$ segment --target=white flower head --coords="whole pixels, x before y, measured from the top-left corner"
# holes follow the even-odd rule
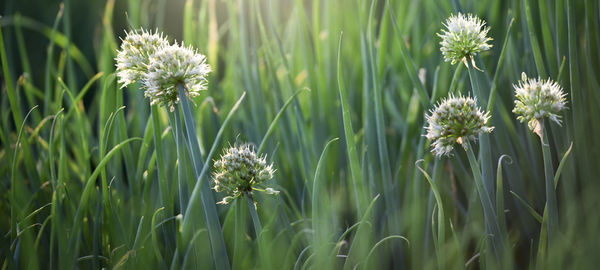
[[[126,33],[126,37],[122,41],[120,49],[117,54],[116,61],[116,73],[122,88],[141,79],[143,75],[147,72],[147,66],[150,56],[154,54],[159,48],[166,46],[169,44],[166,38],[161,33],[149,31],[142,29],[140,31],[134,30]]]
[[[442,29],[442,33],[437,34],[443,39],[440,43],[441,47],[440,49],[446,62],[451,62],[452,66],[461,60],[467,66],[467,59],[470,58],[475,68],[473,57],[478,53],[489,50],[492,46],[486,42],[493,40],[487,36],[490,27],[484,27],[486,22],[471,14],[466,14],[458,13],[458,15],[451,15],[444,24],[447,29]]]
[[[449,155],[453,149],[453,145],[457,142],[465,147],[467,141],[476,141],[479,134],[484,133],[490,133],[494,128],[486,126],[487,122],[490,117],[488,112],[482,112],[480,108],[476,105],[476,98],[457,96],[449,95],[451,96],[443,100],[432,110],[430,115],[426,116],[428,124],[426,137],[433,142],[431,151],[438,157],[445,155]]]
[[[182,42],[181,46],[177,45],[164,46],[160,48],[150,57],[148,65],[148,72],[144,75],[143,80],[145,89],[145,96],[151,99],[151,104],[167,105],[173,112],[174,106],[179,102],[178,89],[178,85],[183,86],[188,96],[193,97],[198,96],[200,91],[206,90],[207,76],[211,70],[209,65],[206,62],[206,57],[190,47],[185,47]]]
[[[543,81],[540,77],[536,78],[527,78],[527,76],[523,71],[522,79],[519,83],[514,85],[516,99],[514,100],[515,106],[512,113],[517,114],[517,119],[521,122],[527,122],[530,129],[535,132],[538,121],[546,117],[560,125],[561,123],[559,112],[566,108],[566,95],[563,91],[562,87],[557,83],[549,79]]]
[[[228,195],[218,204],[228,204],[238,197],[245,194],[253,192],[255,190],[264,192],[268,194],[278,194],[279,192],[271,188],[262,189],[258,187],[267,181],[273,178],[274,170],[272,164],[267,164],[265,155],[258,157],[253,147],[248,144],[243,145],[230,147],[223,153],[220,159],[215,161],[214,165],[215,169],[213,176],[213,189],[218,192],[224,192]]]

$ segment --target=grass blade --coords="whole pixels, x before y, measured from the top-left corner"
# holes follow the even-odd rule
[[[445,222],[443,202],[440,194],[439,189],[436,184],[425,170],[418,165],[419,162],[423,162],[425,160],[418,160],[415,165],[420,172],[424,175],[428,182],[434,195],[435,200],[438,207],[438,216],[437,221],[438,227],[437,232],[436,251],[437,258],[438,262],[438,269],[444,269],[445,265],[444,252],[441,247],[445,242]]]
[[[267,141],[269,139],[273,132],[275,127],[279,121],[279,120],[287,108],[298,94],[300,94],[303,90],[310,91],[306,88],[304,88],[297,91],[290,97],[288,99],[281,108],[271,123],[260,144],[257,151],[257,155],[261,155],[263,151]]]
[[[471,146],[467,140],[466,145],[466,150],[473,175],[474,181],[483,207],[486,226],[490,238],[496,259],[498,263],[502,257],[501,254],[504,246],[503,239],[504,237],[501,232],[498,222],[496,213],[489,195],[485,188],[479,167]]]
[[[354,196],[355,206],[359,215],[361,215],[364,211],[364,206],[366,201],[364,185],[360,169],[360,165],[358,160],[358,156],[355,139],[355,134],[353,130],[351,118],[350,108],[342,75],[341,64],[341,55],[342,35],[341,33],[338,47],[337,70],[338,90],[340,98],[341,104],[345,139],[346,151],[348,157],[350,173],[352,178],[351,191]]]
[[[208,186],[208,182],[204,180],[213,155],[224,130],[229,122],[232,116],[237,111],[246,94],[244,93],[232,108],[221,126],[216,136],[210,151],[206,158],[207,161],[198,177],[187,207],[189,213],[183,216],[182,231],[182,239],[189,239],[189,236],[194,226],[193,213],[196,213],[199,201],[202,200],[202,205],[204,209],[205,217],[207,220],[209,236],[211,237],[211,243],[213,246],[214,257],[217,268],[224,269],[229,269],[229,263],[222,235],[215,204],[213,198],[212,203],[207,199],[212,199],[212,193]]]
[[[556,197],[554,180],[554,176],[551,153],[550,152],[550,147],[547,135],[547,130],[545,127],[545,123],[540,121],[541,129],[542,129],[541,144],[543,156],[545,180],[546,202],[548,209],[548,244],[551,246],[553,243],[555,235],[558,231],[558,210]]]

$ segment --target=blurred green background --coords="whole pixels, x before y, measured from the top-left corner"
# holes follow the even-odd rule
[[[234,269],[349,268],[380,269],[493,268],[481,210],[467,159],[459,146],[452,157],[434,158],[424,137],[425,113],[450,92],[470,93],[471,85],[466,67],[443,62],[437,34],[446,18],[458,12],[473,13],[488,22],[493,48],[475,58],[482,71],[473,73],[486,101],[492,89],[497,89],[491,121],[496,130],[490,135],[490,161],[484,165],[484,175],[495,205],[502,201],[509,247],[503,260],[505,268],[593,269],[599,264],[600,188],[600,107],[600,2],[595,0],[425,1],[393,0],[168,0],[62,1],[7,0],[0,3],[4,53],[0,118],[2,124],[0,158],[0,257],[1,269],[136,268],[215,268],[215,260],[226,260]],[[176,139],[165,108],[158,109],[158,126],[154,128],[150,105],[136,85],[121,90],[114,79],[114,56],[127,30],[142,28],[161,31],[172,41],[184,41],[206,55],[212,67],[208,90],[193,101],[203,159],[214,160],[229,144],[248,142],[259,145],[280,109],[285,108],[263,150],[277,171],[271,185],[282,192],[277,196],[257,195],[259,215],[264,227],[262,235],[255,236],[246,202],[217,206],[228,258],[216,258],[212,253],[202,210],[191,214],[196,220],[191,249],[180,238],[179,202],[189,196],[196,181],[189,171],[190,157],[178,159]],[[540,221],[545,205],[543,158],[539,139],[512,115],[514,85],[523,73],[557,81],[568,95],[568,109],[563,114],[563,125],[550,124],[549,130],[554,169],[563,164],[557,190],[560,218],[560,234],[549,250],[540,249]],[[417,161],[439,189],[444,207],[443,232],[440,237],[439,208],[424,174],[414,165]],[[247,95],[217,141],[217,133],[243,92]],[[163,151],[157,151],[153,135],[155,128],[162,137]],[[161,197],[160,179],[168,180],[167,198]],[[114,153],[103,166],[99,166],[113,147]],[[188,184],[184,191],[176,184],[181,179]],[[85,184],[93,184],[84,202]],[[561,163],[572,142],[572,151]],[[212,146],[216,155],[207,158]],[[497,190],[498,174],[503,185]]]

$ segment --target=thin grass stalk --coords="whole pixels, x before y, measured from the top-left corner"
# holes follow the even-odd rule
[[[427,215],[427,219],[425,224],[426,228],[424,231],[423,241],[421,256],[421,261],[426,261],[429,256],[430,244],[432,240],[437,241],[435,237],[436,236],[435,232],[436,228],[432,227],[435,224],[432,224],[431,219],[434,217],[431,215]],[[444,165],[447,161],[444,159],[434,159],[433,164],[431,179],[434,184],[439,185],[441,180],[441,176]],[[432,213],[437,203],[433,192],[429,191],[427,197],[427,204],[426,213]],[[415,166],[415,170],[419,170],[417,166]],[[437,244],[434,241],[434,249]],[[423,268],[423,266],[419,266],[419,268]],[[450,224],[452,219],[449,219]]]
[[[20,127],[16,142],[15,148],[12,161],[11,174],[11,181],[10,179],[11,185],[10,203],[11,229],[11,242],[15,241],[17,237],[18,230],[19,230],[17,222],[17,215],[15,207],[17,203],[16,200],[16,191],[17,191],[15,179],[15,171],[17,163],[18,153],[19,148],[18,145],[20,144],[21,138],[26,121],[31,113],[38,107],[34,106],[27,114],[24,119],[22,124]]]
[[[15,127],[19,127],[26,122],[22,119],[20,103],[18,99],[18,91],[16,91],[13,85],[13,81],[11,79],[7,56],[5,48],[5,44],[1,28],[0,29],[0,56],[2,67],[3,80],[7,90],[7,93],[14,122]],[[21,145],[24,153],[24,159],[27,175],[31,179],[35,179],[36,181],[35,185],[40,186],[41,182],[36,169],[30,145],[28,141],[24,140]]]
[[[14,29],[19,51],[20,59],[23,70],[23,76],[19,79],[23,78],[25,80],[32,80],[30,73],[32,74],[30,62],[25,41],[23,36],[21,24],[21,15],[17,14],[14,19]],[[32,85],[28,83],[24,83],[25,94],[29,107],[33,107],[36,102],[32,93]],[[33,121],[38,122],[42,121],[41,115],[39,110],[33,111]]]
[[[114,155],[118,153],[123,147],[133,141],[140,140],[141,142],[141,138],[130,138],[115,146],[105,155],[88,179],[86,180],[85,185],[82,191],[80,200],[75,214],[73,227],[72,228],[72,233],[70,237],[69,250],[75,253],[75,256],[71,256],[67,259],[70,264],[69,268],[73,268],[75,263],[76,255],[79,251],[82,225],[84,219],[83,215],[85,215],[84,211],[87,210],[89,200],[92,192],[95,185],[96,179],[100,174],[103,169],[108,163]]]
[[[469,141],[465,141],[464,144],[473,175],[475,185],[481,201],[484,213],[484,217],[486,226],[486,231],[490,234],[492,245],[497,262],[500,262],[501,254],[504,245],[500,228],[492,202],[488,192],[486,191],[481,174],[478,163],[473,152],[472,146]]]
[[[238,19],[239,43],[240,45],[238,49],[241,51],[240,57],[243,80],[243,88],[251,90],[251,94],[259,94],[261,87],[256,81],[257,77],[252,67],[253,61],[252,53],[255,49],[252,43],[252,34],[248,35],[248,30],[252,28],[247,26],[252,24],[250,20],[246,18],[248,14],[253,15],[245,8],[250,4],[248,1],[238,0],[238,6],[239,10]],[[262,119],[258,114],[258,107],[255,95],[249,95],[250,105],[250,115],[249,117],[253,123],[263,123],[257,119]],[[255,132],[260,131],[260,126],[254,131]]]
[[[415,165],[423,174],[428,182],[430,186],[435,199],[436,203],[438,207],[437,224],[438,225],[437,232],[436,241],[434,241],[435,245],[437,261],[438,261],[438,269],[445,269],[445,265],[444,250],[441,248],[444,243],[445,239],[445,220],[443,202],[437,184],[433,181],[428,173],[418,165],[419,162],[423,162],[425,160],[419,160]]]
[[[503,194],[504,187],[502,169],[502,162],[503,158],[509,158],[509,163],[512,163],[512,159],[507,155],[502,155],[498,161],[497,173],[496,182],[496,208],[497,218],[500,225],[501,231],[505,237],[507,233],[506,224],[506,219],[504,209],[505,211],[504,200],[504,192]]]
[[[74,90],[75,92],[77,88],[76,85],[77,80],[76,79],[76,75],[72,59],[71,58],[71,41],[72,43],[71,18],[70,14],[71,12],[71,0],[66,0],[62,2],[64,5],[64,13],[63,28],[64,34],[66,38],[66,43],[64,51],[66,58],[67,81],[69,88]]]
[[[164,260],[160,251],[157,234],[156,229],[156,220],[157,214],[165,209],[165,207],[164,206],[157,209],[152,216],[151,223],[151,228],[150,226],[151,233],[152,247],[155,256],[162,268],[167,266],[164,264]]]
[[[535,29],[533,25],[532,13],[530,6],[530,0],[525,0],[523,1],[525,12],[525,16],[527,24],[529,37],[533,52],[535,63],[538,73],[542,78],[547,77],[547,73],[544,64],[540,46],[536,35],[535,34]]]
[[[52,65],[52,57],[54,54],[54,45],[56,33],[56,29],[58,28],[58,24],[62,18],[64,9],[64,4],[61,3],[55,19],[52,25],[52,31],[50,35],[50,42],[46,50],[46,68],[44,74],[44,102],[45,106],[44,106],[42,115],[47,115],[50,110],[50,95],[51,91],[50,80],[51,82],[50,76],[50,72]]]
[[[324,162],[327,156],[327,151],[334,142],[338,141],[339,138],[334,138],[328,142],[322,152],[317,165],[312,185],[311,203],[312,209],[312,218],[313,240],[312,244],[314,249],[313,252],[317,257],[317,262],[321,267],[330,266],[325,256],[319,256],[326,252],[326,245],[329,234],[327,220],[327,216],[323,214],[327,208],[328,203],[322,192],[323,184],[319,179],[324,165]],[[361,209],[357,209],[358,212]]]
[[[365,189],[359,163],[355,140],[355,134],[353,130],[351,118],[350,107],[342,75],[341,62],[341,48],[343,35],[340,34],[337,59],[337,70],[338,90],[340,98],[340,102],[342,113],[346,149],[351,177],[352,182],[350,190],[352,191],[358,215],[361,216],[364,211],[364,205],[366,205],[367,200],[365,196]]]
[[[315,154],[309,146],[311,143],[303,126],[299,124],[306,122],[303,110],[298,109],[302,106],[298,100],[294,100],[295,119],[290,118],[289,116],[288,121],[293,123],[295,120],[296,126],[296,135],[293,140],[296,147],[301,149],[301,161],[299,165],[303,169],[304,177],[310,175],[314,166],[311,159]],[[282,41],[273,23],[271,23],[265,26],[269,26],[277,45],[277,49],[284,67],[288,70],[292,70],[292,66],[288,60],[288,54],[286,54]],[[295,84],[290,72],[287,72],[285,76],[285,84],[290,91],[296,88]],[[259,6],[255,4],[256,10],[252,15],[256,16],[258,22],[259,28],[263,29]],[[296,188],[301,190],[299,181],[295,181]],[[290,125],[289,129],[293,129],[292,125]],[[271,5],[271,1],[267,2]],[[265,38],[266,34],[262,34]],[[256,93],[260,95],[260,91]]]
[[[491,116],[493,113],[494,105],[497,93],[498,85],[498,78],[505,59],[505,54],[511,31],[514,20],[512,17],[506,31],[505,38],[498,61],[494,75],[491,85],[490,94],[488,98],[487,109]],[[459,67],[461,66],[463,65],[459,65]]]
[[[82,116],[82,112],[80,110],[76,100],[73,95],[72,90],[68,88],[60,77],[58,77],[57,80],[60,85],[65,91],[68,95],[70,99],[71,103],[71,107],[65,116],[67,120],[73,111],[75,112],[75,117],[76,125],[80,127],[76,131],[79,136],[80,147],[79,149],[81,153],[80,162],[84,167],[84,172],[83,176],[88,177],[91,172],[91,167],[89,162],[84,162],[90,158],[88,136],[86,135],[85,124],[85,115]],[[122,139],[118,141],[123,141]]]
[[[410,55],[406,44],[401,33],[402,33],[393,10],[393,6],[390,4],[390,0],[386,0],[387,9],[390,13],[393,27],[395,29],[396,35],[397,40],[400,47],[399,51],[406,69],[413,85],[417,90],[422,106],[426,108],[430,107],[430,99],[425,87],[421,81],[418,77],[418,71],[415,64]]]
[[[112,223],[112,218],[113,216],[111,212],[110,201],[110,196],[108,184],[108,180],[107,171],[104,167],[100,174],[101,180],[101,185],[102,195],[104,203],[104,209],[106,213],[105,218],[106,218],[105,222]],[[121,110],[125,107],[121,107],[114,112],[110,114],[104,126],[105,126],[101,133],[99,143],[99,158],[102,159],[105,155],[108,142],[109,135],[115,118],[115,114]]]
[[[379,160],[379,168],[381,174],[384,198],[388,209],[390,212],[397,205],[396,198],[392,193],[393,192],[392,175],[388,150],[388,144],[385,132],[385,127],[384,110],[382,104],[383,89],[380,83],[381,78],[376,71],[376,55],[378,48],[374,47],[375,41],[374,32],[372,27],[374,11],[376,0],[372,0],[370,8],[366,33],[368,55],[368,62],[370,66],[370,72],[369,76],[372,84],[372,95],[374,107],[375,129],[376,138]],[[396,232],[399,228],[399,220],[395,211],[392,211],[389,218],[390,232]]]
[[[61,266],[61,262],[65,267],[66,259],[65,253],[68,249],[67,242],[66,234],[59,233],[63,227],[63,220],[61,216],[57,214],[60,208],[68,203],[66,200],[64,202],[58,198],[62,198],[62,194],[65,193],[65,189],[57,188],[53,191],[52,236],[56,236],[57,240],[57,251],[58,257],[57,265]],[[67,171],[67,162],[66,141],[64,119],[66,118],[62,114],[60,125],[60,145],[58,165],[58,171],[56,181],[58,187],[62,185],[66,177]],[[50,269],[52,269],[52,261],[54,257],[50,255]],[[54,238],[51,236],[51,247],[54,242]],[[50,252],[52,254],[53,250],[52,248]],[[61,261],[60,258],[64,258]]]
[[[135,181],[135,165],[133,154],[130,146],[126,145],[122,152],[122,158],[124,162],[125,166],[125,171],[129,179],[133,179]],[[116,113],[115,117],[118,125],[114,139],[118,142],[128,139],[127,126],[127,122],[125,118],[125,111],[121,111]],[[119,107],[124,106],[123,103],[123,92],[116,95],[116,106]],[[135,186],[139,186],[139,183],[134,183],[130,187],[131,191],[130,192],[135,194],[138,193],[137,188],[132,188]],[[139,93],[142,91],[137,91],[135,92]]]
[[[550,17],[549,6],[550,1],[537,1],[539,10],[539,19],[542,36],[541,40],[543,45],[544,53],[546,57],[546,62],[550,68],[549,74],[553,75],[557,74],[560,62],[560,57],[557,57],[556,53],[554,49],[556,46],[555,41],[552,37],[552,32],[556,32],[553,28],[553,18]]]
[[[305,90],[309,91],[309,89],[305,88],[304,88],[297,91],[290,97],[288,99],[281,108],[269,126],[269,127],[257,149],[257,155],[258,155],[262,154],[264,149],[265,149],[267,140],[269,139],[274,131],[274,129],[278,123],[281,117],[287,108],[298,94],[303,91]]]
[[[370,225],[370,220],[372,215],[372,211],[375,203],[380,196],[378,193],[371,201],[360,221],[353,239],[350,246],[348,250],[347,257],[344,263],[344,269],[354,269],[357,265],[357,263],[361,261],[362,257],[368,255],[361,252],[366,252],[366,249],[363,247],[370,246],[371,237],[368,226]]]

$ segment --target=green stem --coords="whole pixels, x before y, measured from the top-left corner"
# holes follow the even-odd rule
[[[470,164],[478,193],[482,204],[487,233],[491,236],[492,244],[496,257],[499,263],[501,257],[500,254],[503,249],[504,244],[498,221],[496,218],[496,214],[494,208],[493,208],[491,199],[484,185],[479,167],[470,143],[467,140],[465,143],[467,156]]]
[[[473,67],[467,67],[467,69],[469,76],[473,94],[477,99],[477,102],[479,106],[483,105],[484,100],[482,94],[480,90],[479,84],[476,78],[476,75]],[[481,106],[484,107],[485,109],[485,106]]]
[[[172,210],[172,206],[169,199],[170,197],[169,187],[166,179],[164,163],[163,157],[162,144],[162,138],[160,130],[159,115],[157,106],[151,106],[151,115],[153,127],[153,134],[156,156],[157,168],[159,184],[160,193],[161,199],[166,210],[166,215],[171,216]]]
[[[196,186],[200,185],[200,199],[202,203],[204,213],[216,268],[219,269],[230,269],[229,262],[221,227],[213,195],[210,189],[208,181],[202,181],[202,172],[205,166],[202,160],[201,151],[197,140],[196,127],[189,105],[188,98],[185,93],[185,87],[179,83],[178,90],[183,112],[184,120],[186,125],[187,139],[192,166],[194,170],[194,174],[196,181],[194,191],[196,191]],[[186,212],[182,211],[186,222],[188,216],[193,218],[194,212]],[[179,116],[178,109],[175,113],[177,119]],[[192,193],[192,200],[195,198],[194,193]],[[177,130],[178,134],[183,131]],[[179,124],[179,119],[176,120]]]
[[[259,241],[261,232],[262,232],[262,228],[255,204],[253,197],[250,193],[246,196],[247,200],[253,222],[256,235],[257,241]]]
[[[546,130],[543,119],[538,120],[541,128],[542,136],[540,136],[542,147],[544,165],[545,177],[546,203],[548,211],[548,218],[547,223],[548,229],[547,233],[548,237],[548,245],[550,246],[557,229],[558,225],[558,216],[557,201],[555,192],[554,187],[554,177],[553,168],[549,144]]]
[[[176,146],[177,150],[178,170],[178,189],[179,195],[180,211],[182,215],[186,215],[186,209],[188,200],[187,183],[183,182],[183,177],[184,179],[187,173],[185,163],[187,160],[185,156],[185,151],[184,146],[182,141],[185,140],[182,129],[183,125],[181,122],[181,117],[179,113],[179,106],[175,106],[175,111],[171,114],[172,116],[170,120],[174,128]]]
[[[492,165],[491,142],[488,134],[483,133],[478,136],[480,148],[479,155],[479,160],[481,163],[481,173],[486,193],[487,192],[487,196],[491,197],[495,196],[494,191],[494,184]],[[485,100],[475,74],[474,68],[467,68],[472,88],[473,93],[477,100],[477,105],[482,108],[486,108],[486,105],[484,103]]]
[[[240,200],[236,200],[234,205],[235,209],[234,232],[235,237],[234,239],[233,254],[232,269],[239,269],[238,264],[242,263],[241,262],[242,255],[242,247],[244,242],[245,232],[244,228],[246,227],[245,216],[242,210],[243,202]]]
[[[260,268],[269,269],[274,269],[270,262],[266,256],[266,250],[261,240],[262,226],[257,211],[255,201],[251,193],[248,193],[246,197],[253,223],[256,236],[256,244],[258,255],[258,259],[259,257],[262,265]]]
[[[456,90],[455,91],[456,84],[461,73],[463,66],[462,64],[459,64],[455,70],[455,71],[452,78],[449,90],[450,93],[457,94],[460,92]]]
[[[203,166],[202,153],[198,140],[194,118],[186,95],[185,94],[187,91],[183,85],[179,84],[178,88],[184,119],[190,152],[192,159],[194,162],[194,168],[198,175]]]

